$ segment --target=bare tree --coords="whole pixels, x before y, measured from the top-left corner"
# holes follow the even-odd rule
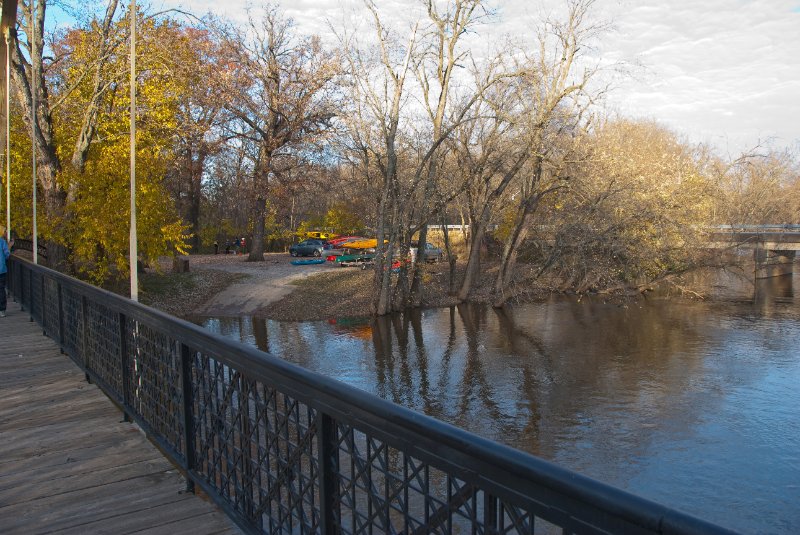
[[[443,10],[439,10],[433,0],[426,0],[426,6],[429,20],[432,24],[431,40],[428,49],[415,66],[424,104],[430,123],[431,146],[430,156],[424,164],[425,184],[417,213],[420,224],[418,246],[421,253],[425,250],[427,239],[427,223],[430,217],[430,202],[434,197],[439,166],[439,154],[438,145],[448,138],[452,131],[462,123],[483,93],[495,80],[493,73],[489,73],[485,80],[478,80],[471,96],[459,102],[455,110],[451,108],[455,69],[469,58],[469,51],[459,46],[464,37],[479,21],[483,8],[481,0],[458,0],[448,1]],[[413,306],[419,306],[422,296],[421,262],[414,266],[409,302]],[[449,111],[451,117],[445,117]],[[445,124],[449,118],[450,124]]]
[[[456,0],[447,3],[441,11],[432,0],[424,2],[429,24],[421,31],[421,21],[414,25],[406,46],[399,45],[397,39],[384,26],[375,4],[370,1],[364,2],[371,13],[379,55],[375,57],[353,37],[347,41],[355,102],[350,131],[367,173],[374,168],[382,183],[382,193],[378,208],[378,247],[376,267],[376,313],[382,314],[407,306],[419,306],[422,297],[421,270],[419,265],[414,267],[410,286],[403,266],[394,289],[385,263],[395,255],[406,256],[413,235],[419,231],[419,248],[425,248],[428,221],[442,210],[455,193],[444,195],[437,188],[438,171],[441,166],[444,143],[461,124],[472,119],[475,107],[484,91],[503,76],[490,69],[484,72],[484,77],[476,77],[463,86],[459,95],[454,97],[455,71],[464,64],[470,64],[470,53],[462,45],[462,39],[483,13],[480,0]],[[416,121],[414,106],[402,106],[414,94],[422,104],[424,120]],[[409,87],[408,73],[414,71],[416,86]],[[398,146],[401,142],[404,148],[402,160]],[[412,123],[423,124],[415,129]]]
[[[515,193],[516,204],[510,231],[504,243],[500,265],[494,287],[493,306],[502,306],[508,298],[507,288],[512,279],[519,249],[529,234],[533,216],[543,198],[563,187],[568,179],[566,160],[570,152],[570,139],[578,132],[587,111],[595,96],[589,92],[589,83],[598,71],[598,66],[580,65],[585,50],[593,38],[604,29],[603,25],[590,23],[589,16],[594,0],[571,0],[568,5],[568,13],[565,21],[545,20],[537,34],[538,50],[526,56],[521,70],[525,72],[516,87],[519,101],[527,104],[522,117],[530,158],[520,176],[521,180]]]
[[[317,37],[298,38],[293,35],[293,24],[273,6],[268,8],[260,21],[251,20],[249,29],[221,28],[234,68],[224,95],[229,112],[236,117],[241,128],[235,134],[242,143],[252,143],[255,148],[253,155],[253,202],[251,222],[253,229],[252,246],[248,261],[263,261],[266,210],[271,178],[275,177],[276,158],[301,151],[303,145],[326,134],[337,111],[335,82],[340,72],[340,64],[336,53],[325,50]]]
[[[347,55],[350,74],[353,112],[346,121],[352,148],[360,160],[369,181],[373,167],[378,171],[380,196],[376,220],[377,242],[374,312],[380,316],[393,310],[390,270],[386,268],[392,257],[399,239],[402,225],[401,204],[411,196],[399,181],[398,142],[402,106],[406,95],[406,82],[417,43],[418,24],[413,26],[406,46],[399,45],[382,23],[378,10],[373,2],[365,0],[365,4],[371,14],[379,51],[376,57],[353,36],[342,36],[342,41],[348,51]]]
[[[478,114],[478,120],[465,124],[458,132],[455,143],[455,150],[466,185],[465,192],[468,207],[470,230],[470,238],[467,261],[457,297],[463,301],[468,299],[480,268],[481,250],[490,221],[498,212],[506,190],[521,171],[531,154],[526,145],[519,142],[524,136],[516,117],[519,107],[514,90],[516,79],[510,79],[494,86],[482,103],[483,110]]]

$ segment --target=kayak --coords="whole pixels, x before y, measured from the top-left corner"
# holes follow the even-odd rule
[[[326,260],[321,258],[317,258],[313,259],[301,259],[289,261],[293,265],[305,265],[322,264],[326,262]]]
[[[333,239],[328,239],[328,243],[329,243],[335,248],[340,247],[346,242],[365,239],[357,236],[347,236],[345,237],[340,237]]]
[[[342,248],[353,249],[373,249],[377,247],[377,239],[364,239],[352,241],[346,243],[341,245]],[[384,243],[388,243],[388,240],[384,240]]]

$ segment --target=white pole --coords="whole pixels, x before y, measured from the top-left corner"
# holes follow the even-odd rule
[[[130,159],[130,244],[129,252],[130,276],[130,298],[138,302],[138,255],[136,205],[136,179],[135,175],[136,153],[136,144],[135,140],[136,130],[136,73],[135,58],[136,36],[136,0],[131,0],[130,9],[131,20],[130,69]]]
[[[35,67],[36,47],[36,4],[35,0],[31,0],[31,72],[32,126],[31,130],[32,142],[32,237],[33,244],[32,247],[33,260],[34,264],[38,264],[37,193],[36,149],[37,99],[37,84]]]
[[[10,48],[11,44],[10,33],[10,27],[5,28],[6,58],[6,81],[5,92],[6,100],[5,104],[6,114],[6,123],[5,127],[6,141],[6,171],[7,197],[6,210],[7,208],[6,221],[7,237],[10,242],[11,238],[11,191],[10,187],[11,177],[10,172],[11,168],[10,163],[10,98],[9,94],[10,90]]]

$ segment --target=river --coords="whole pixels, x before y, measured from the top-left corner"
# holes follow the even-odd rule
[[[285,323],[245,318],[201,318],[196,321],[216,332],[256,346],[285,359],[429,415],[544,458],[581,473],[743,533],[800,533],[800,297],[795,296],[800,280],[797,274],[752,283],[733,277],[714,277],[714,300],[669,299],[655,296],[623,304],[598,299],[553,299],[547,303],[519,305],[500,312],[484,305],[424,310],[372,321],[337,318],[325,322]]]

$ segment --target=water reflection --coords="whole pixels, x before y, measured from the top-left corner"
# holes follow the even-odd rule
[[[282,323],[244,318],[209,318],[202,321],[207,327],[405,406],[548,459],[591,476],[744,532],[800,532],[800,431],[800,311],[794,297],[792,276],[744,284],[725,301],[688,301],[644,300],[622,306],[592,299],[579,302],[560,300],[502,310],[464,305],[447,309],[416,311],[373,320],[336,319],[329,322]]]

